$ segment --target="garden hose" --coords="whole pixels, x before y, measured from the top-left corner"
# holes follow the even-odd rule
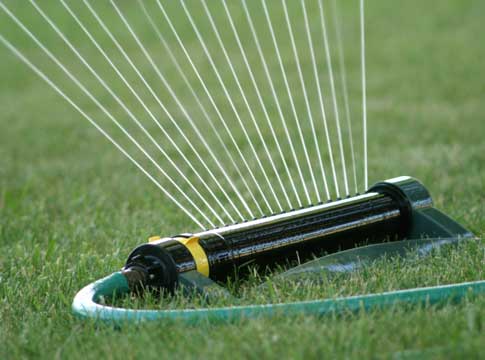
[[[90,318],[118,325],[129,322],[159,321],[163,320],[184,322],[188,324],[195,324],[203,322],[227,322],[253,318],[305,314],[320,315],[353,312],[361,310],[372,310],[406,304],[411,305],[432,305],[460,301],[463,297],[485,294],[485,280],[429,287],[425,287],[354,296],[297,302],[210,308],[166,310],[137,310],[113,307],[100,304],[103,299],[111,299],[131,292],[127,279],[121,272],[116,272],[83,288],[76,296],[73,303],[73,310],[76,315],[83,318]],[[402,254],[406,252],[428,255],[431,250],[446,245],[458,244],[462,238],[440,239],[416,240],[412,245],[402,241],[391,244],[380,244],[367,246],[329,255],[315,260],[311,266],[305,264],[282,274],[293,275],[297,273],[320,271],[337,272],[353,272],[363,264],[371,263],[383,256]]]

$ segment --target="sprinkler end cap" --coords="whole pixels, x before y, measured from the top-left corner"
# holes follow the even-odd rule
[[[150,244],[143,244],[134,249],[129,256],[122,270],[122,274],[126,277],[131,290],[133,291],[142,288],[150,288],[158,292],[162,289],[165,289],[172,293],[178,282],[178,274],[176,265],[169,253],[162,248],[158,246]]]

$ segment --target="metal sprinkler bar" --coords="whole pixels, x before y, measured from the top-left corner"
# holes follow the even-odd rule
[[[442,238],[454,236],[472,237],[470,232],[442,213],[432,207],[432,199],[426,188],[418,181],[409,177],[399,177],[375,184],[364,194],[328,203],[193,234],[185,234],[167,238],[153,237],[150,242],[134,249],[121,272],[125,277],[132,292],[141,286],[172,291],[179,282],[187,283],[187,278],[195,279],[195,287],[204,282],[203,278],[222,279],[233,273],[235,268],[247,263],[270,264],[297,257],[301,260],[313,254],[338,251],[369,243],[407,239],[432,238]]]

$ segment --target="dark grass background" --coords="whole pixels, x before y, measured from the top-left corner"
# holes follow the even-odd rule
[[[93,280],[120,268],[129,250],[152,234],[170,234],[192,229],[193,225],[81,118],[6,50],[1,49],[0,60],[0,358],[40,357],[53,358],[225,357],[247,358],[360,357],[411,358],[480,357],[484,342],[483,323],[485,315],[483,299],[467,299],[463,304],[409,309],[400,307],[390,310],[322,318],[310,317],[251,320],[226,325],[189,327],[174,323],[146,325],[116,329],[76,320],[71,313],[70,304],[77,290]],[[442,1],[438,3],[367,1],[367,52],[370,182],[407,173],[422,180],[430,190],[438,206],[481,237],[485,227],[485,155],[483,101],[485,90],[483,63],[485,50],[480,41],[484,10],[483,3],[476,1]],[[286,299],[304,299],[482,279],[485,259],[481,245],[473,243],[435,255],[432,259],[403,262],[385,261],[352,276],[327,279],[323,286],[286,290],[276,294],[259,292],[254,289],[260,280],[256,276],[241,284],[238,290],[246,302],[280,301]],[[359,118],[358,51],[355,4],[344,5],[348,22],[348,52],[353,110]],[[0,30],[54,77],[59,75],[40,52],[2,15]],[[9,1],[8,5],[52,44],[55,39],[26,3]],[[41,5],[62,24],[63,15],[57,2],[46,2]],[[101,69],[102,59],[79,37],[81,48]],[[54,48],[68,64],[80,67],[64,47]],[[130,4],[121,3],[137,25],[142,24]],[[97,116],[100,112],[73,91],[73,96]],[[145,39],[150,49],[158,49],[156,39],[147,32]],[[105,19],[117,29],[115,15],[104,10]],[[64,28],[75,40],[78,32],[66,22]],[[132,43],[129,51],[141,62],[141,56]],[[300,93],[296,95],[299,108],[304,108]],[[105,97],[110,109],[122,113]],[[91,85],[95,81],[79,73]],[[82,11],[82,6],[73,2],[72,6]]]

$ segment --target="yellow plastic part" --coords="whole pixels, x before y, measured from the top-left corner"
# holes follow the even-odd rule
[[[168,240],[174,240],[178,241],[184,245],[189,251],[193,257],[196,264],[196,268],[198,272],[205,276],[209,277],[209,264],[207,256],[204,250],[199,243],[199,238],[194,236],[188,238],[182,237],[166,238],[162,238],[159,236],[153,236],[149,238],[149,243],[161,243]]]
[[[207,256],[203,248],[199,243],[199,237],[191,237],[189,238],[174,238],[178,241],[185,245],[189,251],[192,255],[196,263],[196,267],[198,272],[199,272],[205,276],[209,277],[209,264]]]

